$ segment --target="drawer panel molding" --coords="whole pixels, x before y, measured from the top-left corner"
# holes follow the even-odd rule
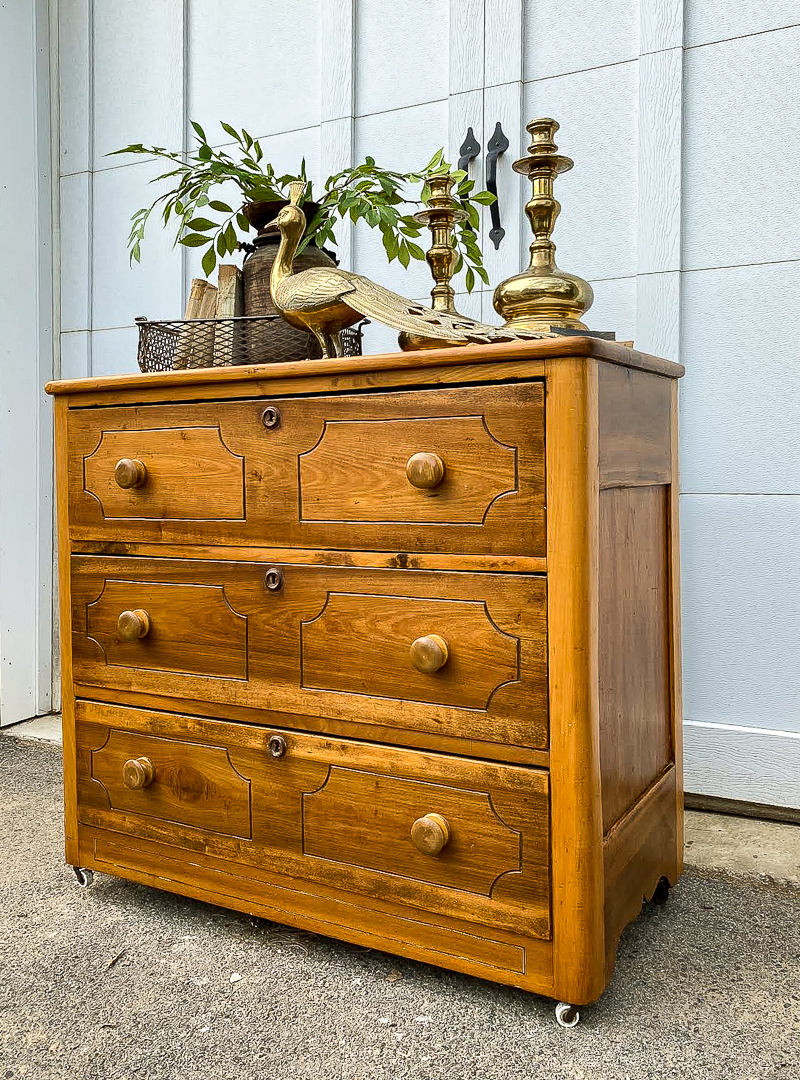
[[[494,502],[517,491],[517,448],[503,444],[491,434],[483,416],[439,416],[431,419],[327,421],[318,443],[299,458],[300,518],[306,521],[449,523],[483,525]],[[421,475],[414,471],[412,459],[421,454],[429,455],[439,468],[433,474]]]
[[[219,427],[177,427],[160,429],[103,430],[95,450],[83,458],[84,490],[99,503],[103,521],[149,519],[208,521],[245,521],[245,491],[244,456],[233,453],[225,444]],[[132,461],[136,466],[136,480],[128,479],[120,465]]]
[[[521,836],[497,816],[488,793],[450,789],[446,786],[384,776],[374,773],[331,767],[322,788],[303,797],[303,845],[305,854],[491,897],[494,883],[507,872],[521,872]],[[419,852],[412,840],[412,826],[433,812],[446,823],[446,840],[436,855]]]
[[[544,382],[535,380],[506,387],[493,385],[362,394],[123,405],[71,410],[68,416],[68,510],[71,540],[89,541],[411,552],[463,555],[545,557]],[[265,426],[264,416],[270,409],[281,414],[278,426]]]
[[[243,776],[232,763],[225,747],[178,741],[112,729],[101,746],[91,751],[91,779],[103,788],[110,810],[153,818],[215,833],[248,839],[252,838],[252,822],[250,780]],[[146,762],[151,774],[140,787],[132,788],[128,764]]]
[[[308,688],[433,703],[486,711],[496,689],[519,680],[519,638],[500,630],[490,616],[485,602],[473,601],[428,600],[401,595],[380,596],[360,594],[328,593],[322,611],[313,619],[301,624],[302,685]],[[414,645],[432,635],[444,643],[442,664],[434,672],[416,671],[410,655]]]
[[[233,608],[222,585],[172,583],[106,578],[98,598],[86,604],[87,639],[96,645],[107,665],[137,669],[199,675],[221,679],[248,681],[248,619]],[[123,623],[129,613],[136,613],[143,632],[126,638]]]

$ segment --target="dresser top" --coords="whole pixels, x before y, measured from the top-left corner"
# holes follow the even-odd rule
[[[439,380],[431,377],[435,370],[448,367],[466,369],[479,365],[515,363],[515,371],[508,377],[538,377],[542,375],[544,362],[567,357],[590,357],[617,365],[646,371],[669,378],[679,379],[686,371],[682,365],[632,349],[619,343],[590,337],[559,337],[526,342],[514,342],[342,358],[298,361],[248,366],[208,368],[143,374],[138,373],[49,382],[44,389],[54,395],[100,394],[111,391],[178,390],[181,386],[208,387],[251,383],[266,384],[314,378],[324,380],[329,389],[351,388],[353,376],[357,376],[361,385],[379,386],[391,382],[391,372],[405,373],[404,383],[415,372],[419,383]],[[523,374],[518,370],[520,361],[527,367]]]

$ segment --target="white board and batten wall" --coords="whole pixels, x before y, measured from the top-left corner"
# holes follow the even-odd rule
[[[396,168],[418,167],[441,145],[454,160],[469,125],[483,148],[472,172],[482,183],[486,144],[499,120],[512,145],[498,165],[501,212],[507,234],[498,252],[483,239],[492,284],[521,268],[529,235],[522,216],[523,182],[509,167],[527,145],[523,124],[534,116],[551,115],[560,122],[559,145],[577,164],[557,185],[563,209],[555,236],[560,266],[590,278],[597,297],[587,322],[687,365],[682,391],[682,519],[686,780],[688,791],[800,808],[800,370],[794,344],[800,330],[800,215],[796,212],[800,150],[800,11],[795,0],[757,0],[748,6],[710,0],[598,0],[576,5],[521,0],[292,0],[138,0],[60,0],[58,25],[60,70],[61,362],[64,377],[134,370],[137,315],[176,317],[197,263],[152,228],[139,266],[129,270],[125,242],[130,214],[147,200],[152,165],[105,156],[131,140],[181,148],[192,117],[213,132],[220,118],[261,137],[266,155],[280,168],[296,170],[302,156],[317,179],[369,155]],[[348,226],[339,233],[343,263],[417,299],[431,288],[426,266],[387,266],[376,233]],[[463,312],[493,319],[489,290],[457,297]],[[393,333],[370,326],[367,351],[395,348]]]

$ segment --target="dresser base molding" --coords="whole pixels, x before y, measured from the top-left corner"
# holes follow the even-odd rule
[[[661,902],[682,871],[682,801],[677,396],[678,365],[608,342],[578,337],[385,356],[53,383],[62,656],[66,857],[84,886],[95,871],[559,999],[562,1023],[601,995],[611,978],[621,932],[651,897]],[[278,426],[261,422],[267,406],[281,415]],[[142,481],[126,487],[132,461]]]

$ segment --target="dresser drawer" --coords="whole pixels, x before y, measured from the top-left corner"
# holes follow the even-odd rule
[[[535,748],[547,747],[546,580],[543,576],[428,572],[179,560],[75,556],[72,561],[73,672],[76,684],[239,706],[413,730]]]
[[[542,937],[549,936],[549,779],[545,770],[493,764],[324,737],[79,701],[77,705],[78,816],[81,823],[243,864],[267,868],[278,865],[282,875]]]
[[[72,539],[402,551],[545,555],[544,465],[544,390],[541,381],[513,386],[488,386],[395,393],[73,409],[69,416],[69,518]]]

